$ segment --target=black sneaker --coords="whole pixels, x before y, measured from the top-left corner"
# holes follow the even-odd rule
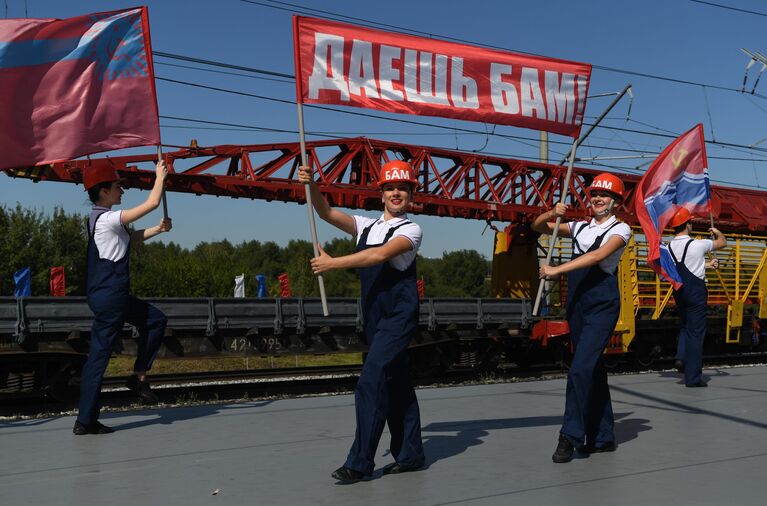
[[[355,470],[342,466],[333,472],[331,476],[339,482],[343,484],[348,484],[355,483],[362,480],[364,478],[364,474],[362,472]]]
[[[695,388],[704,387],[704,388],[708,386],[707,383],[706,383],[702,381],[698,381],[698,382],[691,384],[686,384],[685,386],[689,388]]]
[[[574,447],[564,434],[560,433],[557,446],[555,451],[552,457],[553,462],[558,463],[566,463],[572,460],[574,451]]]
[[[75,435],[98,434],[107,434],[115,432],[111,427],[106,426],[97,421],[92,424],[87,425],[80,422],[76,420],[73,428],[73,432]]]
[[[388,465],[384,467],[382,471],[384,475],[394,474],[398,474],[408,472],[417,471],[425,466],[422,464],[401,464],[396,462]]]
[[[136,375],[131,375],[126,382],[125,386],[130,390],[137,394],[142,402],[148,404],[156,404],[160,401],[158,397],[151,389],[148,381],[140,381]]]
[[[614,452],[616,450],[617,446],[615,442],[609,442],[603,444],[599,446],[592,446],[590,445],[585,448],[585,452],[589,454],[594,453]]]

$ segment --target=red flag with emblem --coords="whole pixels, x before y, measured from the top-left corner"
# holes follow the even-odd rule
[[[92,14],[66,19],[0,19],[0,93],[7,101],[0,109],[0,169],[41,164],[67,160],[92,153],[136,146],[160,144],[160,136],[147,12],[146,6],[132,9]]]

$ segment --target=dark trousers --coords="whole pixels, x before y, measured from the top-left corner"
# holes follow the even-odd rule
[[[706,304],[701,304],[686,302],[683,297],[676,297],[680,318],[680,331],[676,358],[683,361],[685,365],[684,373],[686,385],[692,385],[702,381],[702,359],[703,347],[706,331],[706,314],[707,308]]]
[[[134,371],[148,371],[162,342],[167,321],[165,315],[157,308],[133,296],[112,298],[93,297],[87,300],[94,314],[94,320],[92,325],[89,356],[82,370],[78,420],[84,424],[92,424],[98,420],[100,409],[99,397],[104,374],[116,340],[126,322],[136,327],[139,334],[137,341],[137,355],[134,365]]]
[[[354,442],[346,461],[345,466],[368,475],[372,473],[374,468],[374,458],[384,425],[388,423],[391,436],[390,450],[396,462],[405,465],[421,466],[424,462],[419,409],[408,365],[407,348],[412,336],[408,333],[396,333],[379,330],[375,334],[355,390],[355,401],[357,428]]]
[[[561,431],[577,448],[586,444],[600,446],[615,440],[613,429],[614,421],[606,370],[604,365],[603,352],[614,330],[617,319],[617,312],[613,301],[600,307],[592,307],[590,312],[574,311],[572,316],[568,317],[571,338],[575,347],[575,353],[568,373],[565,411],[563,425]]]

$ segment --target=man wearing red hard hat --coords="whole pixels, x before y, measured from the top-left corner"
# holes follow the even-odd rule
[[[613,415],[606,371],[603,360],[603,351],[614,331],[620,313],[620,296],[617,277],[618,263],[631,234],[630,227],[615,217],[615,207],[623,202],[624,188],[622,181],[613,174],[603,173],[595,176],[588,188],[589,201],[594,217],[590,220],[560,224],[558,235],[572,238],[573,251],[571,260],[557,266],[542,266],[539,277],[548,278],[567,273],[566,313],[571,342],[576,349],[568,372],[564,418],[552,460],[556,463],[571,462],[575,448],[585,453],[614,451],[616,447]],[[551,220],[565,215],[568,206],[559,202],[553,209],[538,216],[532,225],[533,230],[543,234],[551,234],[556,226]]]
[[[350,215],[330,207],[313,180],[311,172],[307,167],[299,167],[299,182],[309,185],[314,207],[322,219],[356,238],[356,253],[334,258],[319,248],[319,256],[311,260],[313,272],[319,274],[329,270],[356,268],[360,273],[362,308],[368,351],[355,391],[356,429],[355,439],[344,465],[332,472],[332,477],[342,483],[354,483],[371,475],[374,469],[374,458],[384,425],[388,423],[391,439],[390,451],[396,462],[383,468],[383,475],[419,470],[425,463],[421,433],[420,413],[408,363],[407,349],[417,330],[419,310],[415,259],[422,237],[421,228],[407,218],[406,211],[412,200],[417,183],[412,166],[406,161],[394,160],[383,165],[377,184],[381,191],[384,213],[378,218]]]
[[[705,281],[705,267],[718,268],[718,260],[715,258],[708,263],[704,258],[708,252],[726,247],[726,239],[722,233],[715,228],[708,229],[714,239],[693,240],[690,236],[692,229],[692,216],[688,209],[680,207],[669,222],[675,235],[668,245],[669,251],[683,282],[681,288],[674,291],[674,297],[679,311],[681,328],[679,336],[675,366],[680,372],[684,372],[686,387],[706,387],[707,385],[702,379],[702,352],[706,329],[707,289]]]
[[[133,241],[143,241],[172,228],[171,219],[162,219],[158,226],[130,232],[127,226],[157,208],[160,203],[167,170],[163,161],[157,163],[154,185],[146,201],[129,210],[112,210],[113,206],[120,205],[123,193],[118,174],[111,167],[101,166],[84,169],[83,182],[90,199],[94,205],[88,221],[87,278],[87,302],[94,315],[90,338],[90,350],[82,372],[79,411],[72,433],[79,435],[112,433],[113,429],[99,422],[100,406],[99,399],[102,381],[114,345],[126,321],[135,326],[138,331],[136,359],[134,365],[134,373],[129,379],[126,386],[137,394],[144,402],[155,403],[159,401],[146,380],[146,375],[162,342],[167,319],[160,310],[130,294],[129,263],[129,248]]]

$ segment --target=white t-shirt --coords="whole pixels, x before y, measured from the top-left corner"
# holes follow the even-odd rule
[[[713,241],[709,239],[702,239],[700,240],[693,240],[688,249],[687,254],[684,260],[684,264],[691,273],[700,279],[705,280],[705,254],[713,250]],[[676,236],[670,241],[669,246],[677,260],[681,261],[685,246],[691,238],[687,235]]]
[[[353,217],[356,228],[355,238],[358,245],[360,237],[365,228],[375,223],[369,232],[367,240],[367,245],[374,245],[381,244],[390,229],[399,226],[405,221],[409,221],[406,215],[385,221],[383,214],[377,219],[354,215]],[[422,237],[422,230],[420,226],[415,223],[411,222],[402,226],[395,230],[390,240],[396,237],[404,237],[410,241],[413,246],[411,250],[394,257],[389,260],[389,264],[393,267],[401,271],[407,269],[414,260],[421,243]]]
[[[94,239],[99,255],[99,259],[106,259],[115,262],[120,260],[127,254],[130,238],[130,236],[121,222],[121,211],[112,211],[99,207],[94,207],[89,219],[89,229],[94,231]],[[104,210],[96,222],[95,231],[93,223],[97,215]]]
[[[599,263],[599,267],[606,273],[613,274],[617,268],[620,258],[631,235],[631,228],[625,223],[621,222],[609,229],[617,220],[616,216],[612,216],[599,225],[593,218],[588,222],[582,221],[568,222],[571,238],[578,231],[577,237],[574,237],[573,251],[577,253],[585,253],[594,243],[598,237],[607,231],[606,235],[602,240],[601,245],[605,245],[612,236],[620,236],[625,244]],[[583,228],[584,222],[588,224]]]

